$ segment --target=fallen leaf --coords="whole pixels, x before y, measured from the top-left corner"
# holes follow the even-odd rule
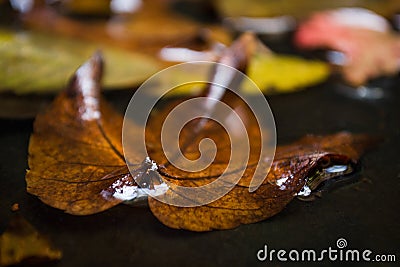
[[[178,197],[174,192],[175,185],[197,186],[206,184],[216,179],[224,171],[229,160],[229,137],[225,131],[211,120],[203,119],[194,120],[183,130],[179,140],[184,155],[188,158],[195,158],[199,157],[198,144],[205,137],[215,140],[217,153],[213,163],[206,169],[199,172],[187,172],[173,166],[166,158],[159,142],[162,121],[170,110],[184,99],[168,104],[154,113],[146,126],[146,144],[150,158],[146,158],[142,155],[130,155],[129,164],[133,166],[132,176],[129,172],[122,153],[121,136],[122,116],[116,113],[112,109],[100,96],[101,59],[98,54],[79,68],[66,90],[59,95],[47,111],[36,118],[29,146],[29,170],[26,176],[28,192],[38,196],[46,204],[76,215],[92,214],[103,211],[125,200],[133,199],[154,190],[164,197]],[[173,228],[181,228],[196,231],[205,231],[215,229],[229,229],[245,223],[257,222],[278,213],[290,202],[306,183],[308,175],[321,166],[326,164],[355,162],[371,141],[367,136],[344,133],[323,137],[307,137],[292,145],[279,147],[270,172],[260,187],[255,192],[249,193],[249,187],[260,153],[260,129],[250,109],[233,93],[225,93],[218,99],[235,109],[241,118],[249,134],[250,146],[250,159],[244,164],[245,169],[244,176],[238,177],[236,170],[227,175],[241,179],[231,191],[220,199],[203,206],[186,208],[171,206],[149,197],[149,206],[156,217],[163,223]],[[247,68],[248,58],[254,48],[253,35],[245,34],[228,49],[224,52],[219,61],[243,71]],[[141,133],[143,128],[132,122],[131,130],[133,134]],[[141,191],[136,182],[142,186],[145,181],[150,187]],[[165,188],[162,178],[172,183],[170,188]],[[204,91],[203,96],[213,93],[210,86]],[[188,201],[196,201],[196,196],[191,196]],[[244,165],[240,161],[239,168]]]
[[[54,248],[47,239],[38,232],[29,222],[24,219],[21,215],[17,214],[11,220],[8,227],[0,237],[0,266],[5,266],[32,263],[44,263],[61,259],[63,253],[58,249]]]
[[[262,221],[280,212],[303,188],[308,178],[316,170],[327,164],[346,164],[357,161],[362,152],[369,146],[371,139],[365,135],[354,135],[347,133],[339,133],[334,135],[322,136],[308,136],[290,145],[278,146],[274,160],[268,175],[260,187],[255,192],[249,192],[249,177],[251,178],[255,166],[249,166],[239,182],[227,195],[209,204],[198,207],[178,207],[165,204],[153,198],[149,198],[149,206],[155,216],[163,223],[171,228],[184,229],[195,231],[208,231],[216,229],[231,229],[243,224],[247,224]],[[179,176],[173,180],[181,185],[193,186],[193,180]],[[210,182],[208,176],[194,182],[196,186]],[[168,170],[164,170],[165,174],[169,174]],[[166,197],[173,192],[169,191]],[[174,172],[174,177],[178,176]]]
[[[26,175],[27,189],[29,193],[36,195],[46,204],[64,210],[69,213],[80,215],[96,213],[107,209],[125,200],[136,197],[138,189],[130,174],[123,155],[121,142],[122,116],[114,111],[100,96],[100,81],[102,73],[102,61],[100,55],[97,54],[77,70],[66,90],[60,94],[46,111],[37,116],[34,125],[34,132],[31,136],[29,146],[29,169]],[[140,155],[134,155],[130,163],[137,166],[137,176],[147,175],[152,167],[153,162]],[[132,123],[131,129],[134,133],[140,133],[143,129]],[[162,182],[158,173],[150,172],[154,176],[153,183]]]
[[[37,116],[34,125],[34,132],[31,136],[29,146],[29,169],[26,175],[27,189],[29,193],[36,195],[46,204],[74,214],[91,214],[107,209],[121,202],[121,200],[103,198],[100,192],[111,185],[119,177],[129,174],[122,152],[121,141],[122,116],[114,111],[100,96],[100,81],[102,73],[102,61],[100,55],[96,54],[93,58],[79,68],[75,74],[66,90],[60,94],[46,111]]]
[[[122,152],[121,133],[123,117],[112,108],[100,95],[100,82],[102,74],[102,59],[100,54],[96,53],[93,57],[80,67],[75,73],[66,89],[57,97],[46,111],[37,115],[34,124],[34,131],[30,138],[28,163],[29,169],[26,174],[27,191],[39,197],[44,203],[72,214],[83,215],[97,213],[110,208],[126,200],[137,197],[140,192],[128,169]],[[135,177],[147,175],[154,163],[138,154],[131,164],[137,166]],[[133,133],[138,133],[143,129],[132,123],[130,128]],[[152,172],[154,185],[159,177]]]
[[[159,70],[160,66],[157,61],[148,56],[104,45],[73,39],[41,33],[29,31],[17,32],[2,28],[0,28],[0,56],[2,60],[0,62],[0,91],[13,91],[18,94],[34,93],[42,93],[60,91],[65,85],[70,75],[81,62],[83,58],[87,58],[97,49],[101,49],[104,56],[109,63],[109,67],[105,70],[104,85],[107,88],[124,88],[137,85]]]
[[[175,185],[189,187],[199,187],[210,183],[220,178],[232,162],[231,154],[238,144],[216,121],[208,119],[196,119],[187,124],[180,132],[179,147],[182,154],[189,159],[197,159],[203,155],[199,149],[201,141],[207,138],[212,139],[216,147],[216,154],[211,165],[198,172],[183,171],[181,166],[177,167],[170,163],[165,154],[162,146],[161,135],[163,123],[172,110],[181,102],[173,103],[157,112],[155,117],[150,119],[146,130],[149,156],[162,166],[159,172],[169,182],[170,188],[162,197],[162,202],[154,198],[149,198],[149,206],[154,215],[163,223],[171,228],[184,229],[195,231],[207,231],[215,229],[230,229],[240,225],[261,221],[278,213],[299,193],[306,184],[307,180],[315,171],[327,166],[338,164],[356,163],[362,152],[371,145],[372,139],[365,135],[354,135],[347,133],[340,133],[323,137],[308,136],[290,145],[278,147],[271,167],[267,176],[257,190],[251,192],[250,185],[257,167],[269,168],[268,159],[264,159],[259,162],[261,147],[262,138],[259,125],[251,109],[230,90],[226,90],[224,94],[218,99],[233,108],[245,125],[250,143],[250,152],[248,161],[244,165],[245,171],[234,188],[222,197],[208,204],[192,207],[184,207],[167,204],[169,199],[180,198],[185,198],[185,203],[192,202],[195,206],[201,196],[180,195],[180,191],[175,191]],[[219,61],[243,71],[247,68],[248,60],[256,48],[253,35],[245,34],[224,51]],[[233,162],[237,167],[236,171],[228,173],[225,178],[228,187],[243,167],[243,162]],[[209,88],[203,95],[216,95]],[[204,195],[213,193],[203,190]],[[242,138],[239,142],[245,142]]]

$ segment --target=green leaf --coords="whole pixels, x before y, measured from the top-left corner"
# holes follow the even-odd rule
[[[29,31],[25,32],[15,32],[0,27],[0,91],[13,91],[18,94],[33,93],[45,93],[59,90],[65,87],[69,77],[79,65],[92,55],[97,49],[101,50],[107,63],[105,71],[104,84],[105,88],[122,88],[137,85],[156,72],[161,68],[156,60],[148,56],[121,49],[79,40]]]

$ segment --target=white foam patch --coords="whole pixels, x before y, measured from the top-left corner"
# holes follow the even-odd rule
[[[311,193],[312,192],[310,188],[306,185],[304,185],[304,187],[295,195],[300,196],[309,196]]]
[[[166,183],[161,183],[163,184],[155,185],[154,184],[154,189],[143,188],[139,188],[138,191],[138,197],[146,195],[155,196],[159,196],[164,194],[168,191],[169,187]]]
[[[125,201],[129,201],[137,198],[141,198],[149,196],[157,196],[165,194],[168,191],[169,187],[165,182],[160,183],[162,184],[155,185],[151,188],[142,188],[136,185],[132,185],[126,180],[127,176],[114,182],[111,186],[114,191],[113,196],[114,198]],[[144,163],[151,165],[148,170],[151,171],[157,171],[158,167],[156,163],[147,156]]]
[[[276,184],[279,186],[282,186],[289,178],[290,177],[285,177],[283,178],[279,178],[281,179],[276,180]]]
[[[158,169],[158,167],[155,161],[151,160],[148,156],[147,158],[146,156],[145,163],[151,164],[151,167],[148,169],[151,171],[157,171]]]
[[[136,186],[126,186],[126,185],[121,188],[116,189],[114,194],[113,195],[114,198],[119,199],[125,201],[131,200],[137,197],[138,197],[138,187]]]

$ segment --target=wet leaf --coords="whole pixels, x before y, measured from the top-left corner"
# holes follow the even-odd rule
[[[229,160],[230,140],[224,129],[212,120],[202,119],[192,120],[182,131],[179,141],[184,155],[191,159],[198,158],[199,154],[198,145],[203,138],[211,138],[216,142],[217,153],[212,164],[204,170],[197,172],[190,172],[177,168],[168,161],[161,146],[160,137],[162,122],[171,109],[185,99],[170,103],[155,111],[146,125],[146,142],[149,158],[143,158],[139,155],[131,155],[129,163],[133,168],[132,176],[129,172],[122,154],[121,138],[122,116],[116,113],[112,109],[100,96],[101,58],[96,54],[92,59],[79,68],[66,90],[59,95],[47,111],[36,118],[29,146],[29,170],[26,176],[28,192],[38,196],[46,204],[76,215],[92,214],[103,211],[125,200],[134,199],[148,193],[147,189],[140,190],[136,183],[146,182],[166,198],[174,194],[175,185],[198,186],[206,184],[216,179],[225,170]],[[235,109],[248,131],[250,143],[250,158],[245,164],[245,172],[231,191],[223,197],[207,205],[191,208],[182,208],[164,204],[149,197],[149,206],[156,217],[163,223],[173,228],[181,228],[196,231],[233,228],[241,224],[260,221],[281,211],[305,185],[308,175],[321,165],[355,162],[370,142],[370,137],[345,133],[322,137],[307,137],[292,145],[279,147],[270,172],[259,188],[250,194],[249,187],[260,153],[260,130],[256,120],[250,109],[233,93],[224,93],[218,99]],[[221,55],[219,61],[243,71],[247,68],[248,59],[254,48],[253,35],[245,34]],[[144,129],[132,122],[130,129],[133,134],[140,134]],[[202,96],[215,95],[213,88],[207,87]],[[161,178],[171,182],[171,187],[166,189]],[[227,174],[232,177],[238,177],[237,171]]]
[[[254,192],[249,192],[249,181],[255,166],[248,165],[245,173],[237,186],[225,196],[212,203],[198,207],[179,207],[168,205],[151,198],[149,200],[149,205],[154,215],[163,223],[171,228],[184,229],[195,231],[207,231],[217,229],[231,229],[243,224],[247,224],[262,221],[280,212],[301,190],[312,173],[323,165],[330,164],[346,164],[357,161],[360,155],[371,142],[370,137],[363,135],[354,135],[347,133],[339,133],[334,135],[322,136],[308,136],[292,144],[284,146],[278,146],[274,160],[268,175],[260,187]],[[173,181],[185,186],[198,186],[210,182],[210,177],[193,180],[179,176]],[[174,172],[174,177],[178,176]]]
[[[61,259],[63,253],[58,249],[54,248],[47,239],[43,236],[27,221],[21,215],[16,215],[11,220],[8,227],[0,237],[0,266],[5,266],[32,263],[44,263]]]
[[[260,127],[251,109],[230,90],[226,90],[223,96],[218,99],[233,108],[245,125],[250,143],[250,154],[243,174],[239,174],[243,162],[234,162],[230,156],[238,145],[221,125],[213,120],[197,119],[190,122],[180,131],[179,147],[184,156],[189,159],[197,159],[201,157],[200,144],[202,140],[208,138],[213,140],[217,151],[211,165],[200,171],[194,172],[183,171],[181,166],[177,167],[171,164],[164,153],[161,140],[161,134],[164,121],[170,113],[180,102],[171,104],[157,113],[156,117],[149,121],[147,128],[149,134],[147,140],[149,156],[162,166],[159,172],[171,183],[170,188],[161,198],[165,200],[182,197],[188,203],[197,204],[198,196],[180,195],[180,191],[176,191],[174,185],[189,187],[200,187],[215,181],[224,173],[228,188],[233,177],[241,175],[241,179],[234,185],[233,189],[222,197],[208,204],[194,207],[186,207],[170,205],[153,198],[149,198],[149,206],[155,216],[166,225],[172,228],[185,229],[196,231],[207,231],[215,229],[230,229],[240,225],[261,221],[278,213],[299,193],[306,184],[308,178],[317,170],[326,165],[355,163],[365,149],[371,145],[372,139],[365,135],[354,135],[347,133],[340,133],[323,137],[308,136],[290,145],[278,147],[271,167],[267,176],[256,191],[250,190],[251,181],[256,172],[257,167],[268,168],[268,157],[259,161],[262,142],[268,141],[268,137],[262,140]],[[256,48],[253,35],[245,34],[224,51],[219,61],[243,71],[247,68],[248,60]],[[236,170],[226,174],[227,166],[232,163],[238,166]],[[216,97],[211,86],[204,94]],[[206,195],[213,193],[204,189],[202,194]],[[244,143],[243,136],[238,143]]]
[[[47,110],[37,116],[34,125],[34,132],[31,136],[29,147],[29,170],[26,175],[27,189],[29,193],[39,196],[42,201],[47,204],[74,214],[91,214],[107,209],[121,202],[121,200],[103,198],[100,192],[111,185],[116,179],[129,173],[122,154],[121,141],[122,116],[114,111],[100,96],[100,81],[102,73],[102,65],[101,56],[97,54],[77,71],[66,90],[61,93]]]
[[[80,67],[70,81],[66,89],[57,97],[46,111],[37,115],[34,124],[34,131],[30,138],[28,163],[29,169],[26,174],[27,191],[39,197],[44,203],[72,214],[83,215],[97,213],[110,208],[126,200],[137,197],[140,192],[128,169],[122,152],[121,133],[123,119],[122,115],[116,112],[100,95],[100,81],[102,74],[102,61],[101,54],[96,53],[92,58]],[[147,175],[154,163],[147,159],[134,156],[131,164],[137,167],[135,177]],[[127,123],[133,134],[140,133],[143,129],[134,124]],[[159,177],[155,175],[155,180]]]
[[[107,61],[109,67],[105,70],[104,85],[107,88],[124,88],[137,85],[154,73],[159,70],[160,67],[154,59],[144,55],[120,49],[74,39],[28,31],[26,32],[16,32],[0,28],[0,56],[2,60],[0,62],[0,91],[6,91],[11,90],[18,94],[34,93],[42,93],[54,91],[58,91],[64,87],[70,75],[76,67],[80,65],[83,58],[87,58],[97,49],[101,49]]]

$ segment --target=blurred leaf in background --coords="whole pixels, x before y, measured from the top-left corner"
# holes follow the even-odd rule
[[[38,265],[61,259],[62,255],[61,250],[53,247],[50,243],[48,239],[41,234],[25,219],[20,214],[14,215],[9,223],[8,228],[0,236],[0,266],[13,266],[19,264],[23,265],[36,264]]]
[[[152,58],[148,56],[121,49],[94,43],[29,31],[16,32],[6,29],[0,29],[0,91],[13,91],[18,94],[31,93],[42,93],[56,91],[64,87],[68,78],[80,64],[96,50],[101,49],[108,64],[105,72],[104,85],[108,88],[124,88],[137,85],[154,73],[160,69],[159,63]]]
[[[315,60],[309,60],[298,56],[281,54],[274,53],[264,46],[251,56],[248,66],[247,74],[251,80],[255,83],[264,94],[288,93],[302,90],[308,87],[315,85],[324,81],[329,77],[331,70],[328,63]],[[192,80],[206,79],[208,73],[204,73],[202,78],[199,73],[188,72],[186,73],[170,71],[172,74],[167,77],[168,81],[161,81],[161,84],[154,85],[155,87],[152,93],[158,94],[164,91],[165,87],[171,84],[181,84],[189,78],[190,76]],[[189,95],[197,95],[203,88],[198,84],[183,84],[169,92],[168,96]],[[202,52],[186,49],[184,53],[190,57],[190,53],[194,53],[195,55],[199,55],[200,60],[210,60],[209,58],[215,56],[214,61],[217,57],[217,52],[213,55],[211,50],[205,50]],[[249,95],[254,94],[254,86],[245,81],[242,86],[242,90]],[[200,59],[202,54],[205,59]]]
[[[248,75],[265,94],[282,93],[287,93],[301,90],[305,88],[322,82],[327,79],[330,74],[330,69],[327,63],[321,61],[309,60],[297,56],[289,55],[285,55],[270,53],[257,53],[252,58],[249,66]],[[242,88],[246,92],[251,93],[251,88],[255,87],[245,83]]]
[[[213,29],[221,39],[226,39],[228,34],[219,26],[200,23],[172,10],[168,4],[168,1],[156,0],[141,1],[133,13],[120,13],[112,14],[108,19],[88,20],[66,15],[57,9],[47,6],[37,7],[22,15],[22,19],[24,26],[28,28],[91,41],[128,49],[137,52],[142,52],[151,55],[155,55],[162,47],[178,43],[191,38],[195,38],[201,30],[209,27]]]

